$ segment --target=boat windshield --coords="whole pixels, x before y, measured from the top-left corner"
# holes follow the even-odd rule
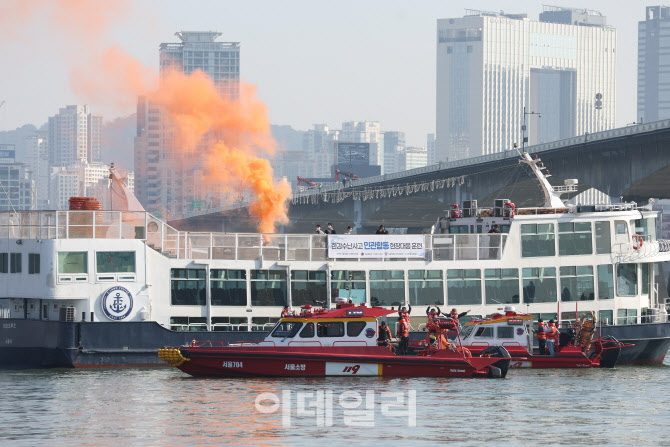
[[[463,326],[461,331],[460,332],[460,337],[462,338],[466,338],[472,333],[476,326],[474,325],[465,325],[467,326]]]
[[[280,322],[275,328],[271,334],[272,337],[283,338],[292,338],[296,335],[303,324],[302,322]]]

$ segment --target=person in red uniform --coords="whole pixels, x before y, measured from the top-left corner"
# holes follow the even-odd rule
[[[405,318],[401,318],[399,321],[397,336],[400,340],[398,346],[398,355],[407,355],[407,350],[409,342],[409,323]]]
[[[547,348],[550,356],[555,356],[555,348],[559,333],[555,326],[554,319],[550,319],[548,327],[545,331],[546,337]]]
[[[282,311],[281,313],[281,317],[283,318],[293,316],[293,313],[288,305],[286,305]]]
[[[428,318],[428,325],[432,324],[433,319],[437,317],[441,314],[441,311],[438,306],[432,309],[430,305],[426,310],[426,314]]]
[[[536,332],[536,337],[538,341],[539,353],[541,355],[545,355],[546,351],[546,334],[545,332],[546,326],[543,320],[539,318],[538,323],[538,328]]]

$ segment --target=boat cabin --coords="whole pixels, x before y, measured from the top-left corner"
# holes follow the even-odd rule
[[[465,346],[471,349],[485,349],[491,346],[502,346],[508,348],[525,348],[528,352],[532,352],[533,340],[533,335],[532,326],[534,318],[532,315],[517,313],[513,306],[506,306],[503,314],[497,313],[481,319],[474,319],[464,325],[460,333],[461,343]]]
[[[338,302],[335,309],[328,310],[320,308],[315,310],[311,305],[306,305],[301,308],[300,314],[282,318],[274,327],[263,343],[272,343],[277,346],[377,346],[378,318],[398,312],[377,307],[369,307],[352,303],[346,303]]]

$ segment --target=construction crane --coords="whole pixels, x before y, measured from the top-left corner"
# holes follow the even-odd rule
[[[357,179],[358,179],[358,176],[349,172],[343,172],[338,169],[336,169],[335,172],[335,179],[337,183],[339,180],[339,175],[341,174],[350,180]]]
[[[302,184],[306,184],[308,186],[313,187],[317,187],[318,185],[316,183],[304,178],[300,176],[297,176],[298,184],[298,186],[302,186]]]

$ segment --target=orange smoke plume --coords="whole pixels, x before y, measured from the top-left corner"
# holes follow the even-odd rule
[[[77,54],[77,63],[85,67],[73,69],[71,75],[71,87],[74,93],[96,106],[127,110],[134,105],[138,95],[146,95],[152,103],[161,106],[164,114],[174,125],[176,142],[173,149],[183,154],[201,151],[203,181],[229,192],[242,188],[251,191],[255,197],[250,204],[250,213],[260,219],[259,229],[263,232],[273,232],[277,223],[287,221],[286,201],[290,194],[288,182],[273,183],[272,168],[264,156],[273,155],[276,145],[272,137],[266,107],[256,96],[253,87],[241,84],[239,100],[222,97],[210,77],[199,71],[187,75],[176,71],[161,73],[159,88],[155,89],[158,76],[155,70],[149,69],[117,46],[104,50],[103,39],[107,31],[128,13],[134,5],[130,0],[118,0],[102,2],[87,0],[3,0],[0,4],[0,24],[7,30],[19,29],[34,20],[41,19],[52,32],[64,34],[78,46],[77,51],[64,51],[63,54]]]
[[[238,189],[240,184],[245,185],[255,197],[250,204],[250,213],[260,219],[259,228],[261,232],[275,232],[277,223],[287,222],[286,201],[290,195],[290,187],[286,181],[276,183],[272,181],[272,169],[268,160],[261,158],[260,155],[273,155],[276,145],[271,134],[270,125],[265,105],[255,97],[255,89],[243,83],[239,84],[240,96],[238,100],[226,98],[221,95],[211,79],[204,73],[198,70],[189,75],[173,70],[162,75],[159,89],[148,95],[151,102],[160,106],[176,129],[176,149],[183,154],[195,151],[199,144],[205,142],[205,152],[203,158],[203,180],[208,183],[218,185],[227,190]]]

